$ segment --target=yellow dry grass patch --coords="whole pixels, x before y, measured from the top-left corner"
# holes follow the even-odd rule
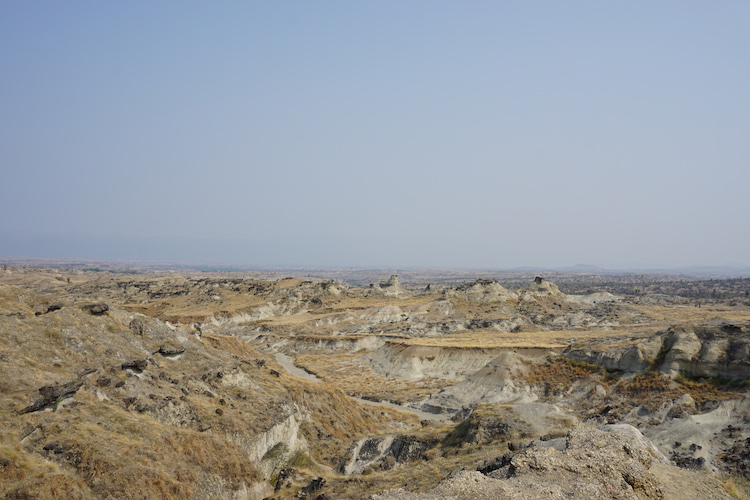
[[[438,295],[427,295],[423,296],[416,296],[403,298],[374,296],[364,297],[344,297],[329,306],[332,311],[336,311],[364,309],[374,307],[382,307],[391,305],[404,306],[416,306],[428,303],[438,298]]]
[[[297,341],[315,343],[319,341],[353,341],[362,340],[368,338],[402,339],[411,339],[407,335],[387,333],[389,334],[349,334],[341,335],[319,334],[296,334],[293,340]]]
[[[129,412],[116,405],[82,398],[76,411],[40,412],[25,415],[7,429],[7,441],[23,444],[12,446],[0,444],[0,462],[8,467],[0,467],[0,473],[9,474],[7,486],[19,491],[18,498],[153,498],[174,499],[192,497],[196,485],[205,480],[220,480],[234,489],[258,481],[260,476],[241,449],[223,436],[177,428],[160,423],[147,416]],[[3,489],[0,485],[0,495],[5,499]]]
[[[567,347],[572,341],[587,339],[612,338],[622,338],[624,342],[633,337],[642,337],[652,334],[657,330],[653,327],[631,328],[600,330],[557,330],[511,333],[502,333],[492,330],[473,330],[467,333],[454,334],[437,337],[429,337],[394,339],[388,341],[394,344],[471,349],[480,348],[540,348],[555,349]]]
[[[266,318],[252,322],[259,326],[265,326],[275,331],[284,327],[297,327],[314,320],[323,319],[330,316],[335,316],[332,314],[326,314],[320,315],[307,312]]]
[[[206,298],[184,297],[172,297],[168,299],[152,300],[145,304],[124,304],[123,307],[129,310],[173,322],[186,324],[194,322],[200,322],[218,314],[238,314],[250,308],[265,304],[268,300],[258,296],[233,292],[222,291],[222,297],[219,301]]]

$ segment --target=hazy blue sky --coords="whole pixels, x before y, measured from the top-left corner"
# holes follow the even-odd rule
[[[674,267],[688,265],[750,264],[750,1],[704,1],[325,1],[239,2],[61,1],[3,2],[0,12],[0,256],[28,256],[216,261],[260,265],[509,267],[575,265]]]

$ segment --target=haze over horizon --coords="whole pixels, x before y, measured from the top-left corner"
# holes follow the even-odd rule
[[[0,18],[0,162],[4,189],[0,201],[0,256],[200,262],[251,265],[483,268],[560,267],[583,263],[608,268],[674,268],[692,266],[749,266],[750,230],[750,65],[750,3],[737,1],[703,2],[343,2],[109,3],[9,2]]]

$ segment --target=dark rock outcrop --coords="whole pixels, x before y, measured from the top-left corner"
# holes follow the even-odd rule
[[[426,451],[437,445],[439,441],[435,439],[425,438],[409,435],[386,435],[359,439],[353,444],[339,463],[336,470],[344,474],[358,474],[369,468],[377,468],[385,470],[420,459]]]
[[[128,369],[133,371],[139,373],[146,369],[149,360],[143,359],[139,360],[134,360],[122,363],[121,368],[124,370]]]
[[[83,305],[79,308],[84,311],[92,315],[99,316],[105,314],[109,310],[109,306],[105,303],[96,303],[92,304]]]
[[[80,389],[83,384],[83,380],[76,380],[67,383],[41,387],[38,391],[41,397],[31,404],[18,412],[19,415],[42,410],[49,408],[56,409],[57,404],[64,399],[71,397]]]

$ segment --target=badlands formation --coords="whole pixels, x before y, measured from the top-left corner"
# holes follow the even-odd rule
[[[457,499],[463,498],[554,499],[746,499],[750,490],[750,406],[746,389],[750,373],[750,306],[745,299],[697,301],[648,292],[567,294],[550,281],[537,277],[519,288],[508,288],[486,277],[454,286],[407,286],[395,276],[365,287],[293,278],[261,280],[238,274],[145,272],[135,273],[5,267],[0,277],[0,498],[76,499],[165,498],[286,499],[290,498]]]

